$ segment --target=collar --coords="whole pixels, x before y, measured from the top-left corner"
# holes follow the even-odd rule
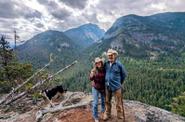
[[[118,62],[117,58],[112,64],[118,63]],[[110,61],[107,62],[110,64]]]

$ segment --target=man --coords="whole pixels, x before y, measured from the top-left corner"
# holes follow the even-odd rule
[[[103,119],[106,120],[110,118],[111,114],[111,103],[112,95],[114,95],[116,103],[117,117],[119,119],[123,119],[125,121],[124,109],[123,104],[122,85],[124,81],[126,76],[126,72],[124,67],[122,63],[117,59],[118,53],[116,50],[110,49],[107,52],[108,60],[105,64],[105,68],[106,74],[105,79],[106,83],[105,81],[106,88],[105,107],[106,108]]]

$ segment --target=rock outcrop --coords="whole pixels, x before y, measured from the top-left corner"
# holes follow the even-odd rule
[[[125,106],[126,106],[131,109],[132,109],[133,112],[135,117],[135,121],[138,122],[185,122],[185,118],[178,115],[172,113],[163,109],[152,106],[136,101],[134,101],[126,100],[125,102]]]
[[[0,122],[36,122],[38,118],[37,117],[39,111],[44,113],[41,117],[40,122],[93,122],[93,120],[91,112],[91,106],[92,98],[90,94],[88,95],[82,92],[77,93],[79,92],[71,93],[73,92],[68,92],[64,97],[68,99],[63,99],[61,103],[61,101],[56,101],[57,105],[53,108],[48,107],[43,101],[40,102],[38,107],[38,104],[31,107],[32,109],[21,113],[15,111],[5,112],[2,110],[0,110]],[[159,108],[142,103],[138,101],[125,100],[124,103],[125,112],[126,116],[126,122],[185,122],[185,118],[167,111]],[[112,114],[111,119],[106,122],[122,122],[122,120],[117,119],[116,114],[115,103],[113,99],[113,103]],[[69,96],[73,96],[70,99]],[[82,104],[82,103],[86,103],[87,104]],[[77,105],[77,107],[73,106]],[[103,120],[100,121],[103,122]]]

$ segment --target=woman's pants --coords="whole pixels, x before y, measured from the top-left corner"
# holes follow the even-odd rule
[[[100,94],[101,102],[101,112],[104,112],[105,110],[105,99],[104,94],[100,92],[96,89],[93,87],[92,88],[92,94],[93,98],[92,107],[93,118],[96,119],[98,119],[98,102],[99,96]]]

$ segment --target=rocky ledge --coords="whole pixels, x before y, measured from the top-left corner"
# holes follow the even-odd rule
[[[91,105],[92,99],[91,95],[84,94],[83,92],[75,92],[75,94],[71,92],[68,92],[65,97],[66,99],[60,101],[59,100],[57,105],[53,108],[48,107],[43,101],[41,101],[39,107],[37,103],[37,105],[33,105],[26,111],[21,113],[19,112],[14,111],[4,112],[1,108],[0,111],[0,122],[37,122],[35,121],[46,122],[94,122],[92,118],[91,109]],[[185,118],[162,109],[142,103],[138,101],[125,100],[124,103],[126,122],[185,122]],[[111,118],[106,122],[121,122],[124,120],[121,120],[117,119],[115,105],[114,105],[113,106],[112,110],[112,114]],[[116,104],[115,103],[113,99],[113,104]],[[27,101],[28,103],[28,99],[24,99]],[[38,116],[41,118],[38,120]],[[103,120],[100,120],[100,122],[103,122]],[[43,115],[39,115],[40,113]]]

